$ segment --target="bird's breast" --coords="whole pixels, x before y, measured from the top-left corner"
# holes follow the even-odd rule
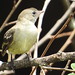
[[[9,49],[10,53],[14,54],[18,54],[27,53],[30,49],[35,43],[37,38],[37,28],[34,26],[27,26],[29,27],[24,27],[20,29],[17,30],[14,35],[15,36],[13,40],[14,40],[11,45]]]

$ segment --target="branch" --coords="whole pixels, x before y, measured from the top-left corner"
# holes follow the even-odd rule
[[[11,21],[13,22],[6,23],[5,26],[8,26],[16,23],[18,21]]]
[[[66,65],[65,66],[64,70],[65,69],[68,69],[71,62],[71,60],[68,60]],[[63,70],[63,73],[62,71],[61,75],[65,75],[66,70],[65,71]]]
[[[50,63],[54,63],[62,61],[73,60],[75,60],[75,52],[68,52],[64,53],[66,52],[60,52],[62,53],[58,53],[47,56],[38,58],[34,58],[30,59],[31,60],[26,59],[15,61],[13,61],[13,63],[14,69],[25,68],[26,67],[39,66],[39,65],[44,66],[49,64]],[[0,67],[0,71],[3,70],[8,70],[12,69],[11,62],[6,63],[8,62],[4,62]]]
[[[43,69],[52,70],[59,70],[64,71],[75,72],[75,70],[63,68],[59,68],[53,67],[42,66]]]
[[[38,21],[38,27],[37,25],[38,29],[38,33],[36,46],[34,52],[34,58],[38,57],[38,44],[41,32],[42,28],[42,24],[44,15],[48,6],[51,1],[52,0],[45,0],[44,5],[42,9],[42,11],[43,11],[45,12],[41,14]],[[35,75],[36,71],[34,71],[35,69],[33,69],[30,74],[31,75],[34,75]],[[33,74],[33,70],[34,72],[34,74]]]
[[[56,23],[49,31],[38,43],[38,46],[42,45],[44,42],[48,40],[51,36],[62,24],[68,17],[73,10],[74,10],[75,6],[75,2],[73,2],[68,9],[64,14]],[[34,47],[34,45],[31,49],[31,53],[33,51]]]
[[[15,4],[10,12],[4,22],[0,28],[0,33],[2,31],[5,26],[6,28],[6,24],[14,12],[17,8],[21,2],[23,0],[17,0],[19,1]]]

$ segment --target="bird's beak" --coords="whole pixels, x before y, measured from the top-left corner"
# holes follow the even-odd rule
[[[44,11],[40,10],[38,11],[37,12],[38,16],[42,13],[44,13]]]
[[[40,14],[45,12],[41,10],[42,11],[39,11]]]

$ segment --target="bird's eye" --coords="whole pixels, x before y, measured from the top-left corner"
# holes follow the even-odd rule
[[[35,15],[37,13],[35,11],[31,13]]]

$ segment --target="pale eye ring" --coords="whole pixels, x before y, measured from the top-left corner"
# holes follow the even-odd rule
[[[37,13],[35,11],[31,13],[35,15]]]

